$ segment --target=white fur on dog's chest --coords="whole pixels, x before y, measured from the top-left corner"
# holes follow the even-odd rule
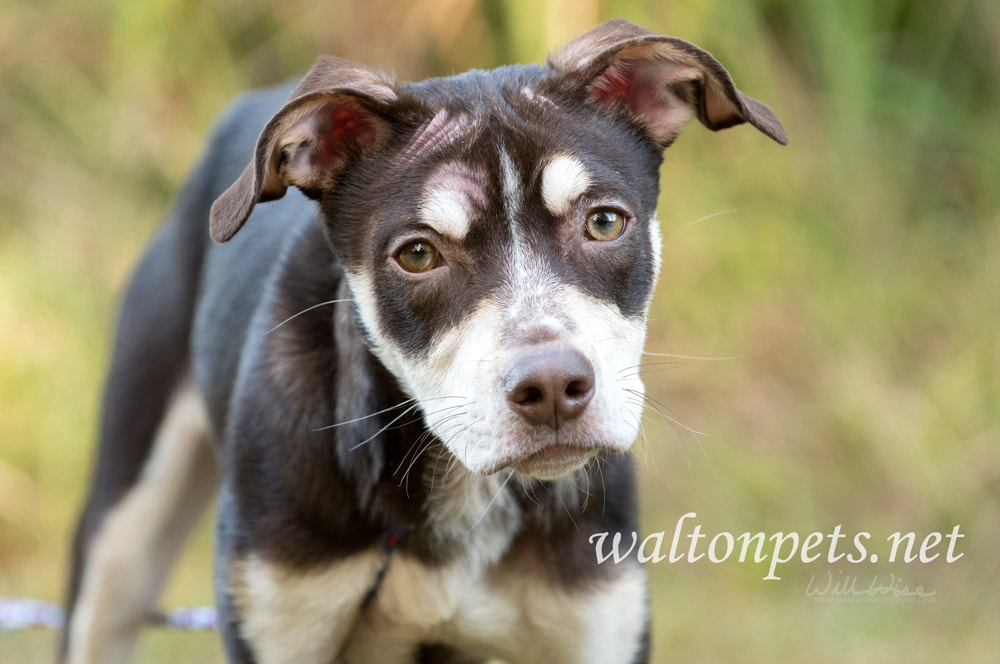
[[[607,581],[578,591],[558,588],[537,574],[525,574],[524,566],[501,566],[478,575],[465,562],[430,568],[409,557],[397,555],[391,562],[382,584],[372,603],[361,613],[344,649],[344,662],[408,662],[417,643],[441,643],[471,654],[497,658],[507,662],[529,664],[540,663],[630,662],[635,653],[623,652],[637,643],[646,619],[646,586],[643,571],[637,567],[623,569]]]
[[[620,569],[603,582],[588,584],[585,590],[566,590],[553,585],[537,570],[523,564],[502,564],[485,571],[477,571],[467,559],[439,566],[426,565],[403,553],[393,554],[376,595],[367,606],[359,609],[385,558],[384,552],[372,550],[349,558],[325,569],[300,573],[253,557],[240,564],[234,595],[243,621],[243,636],[254,649],[261,664],[329,662],[335,655],[337,664],[373,662],[407,664],[420,644],[441,644],[478,656],[497,658],[512,664],[631,662],[647,617],[646,586],[644,571],[635,565]]]

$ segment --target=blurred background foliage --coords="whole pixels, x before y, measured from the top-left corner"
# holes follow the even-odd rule
[[[7,0],[0,9],[0,595],[61,599],[69,535],[88,477],[98,399],[118,295],[144,241],[168,208],[216,115],[238,91],[302,74],[318,54],[335,54],[395,70],[403,80],[544,58],[546,53],[605,18],[619,16],[700,44],[722,60],[743,90],[772,104],[786,124],[792,143],[783,149],[746,127],[713,134],[693,125],[666,155],[659,217],[665,231],[664,269],[653,308],[648,351],[725,359],[651,364],[646,383],[660,413],[649,410],[641,445],[644,529],[672,531],[678,516],[693,510],[706,532],[867,530],[878,540],[895,531],[964,531],[958,563],[835,566],[787,564],[782,581],[761,581],[766,572],[755,565],[698,563],[652,566],[655,661],[849,662],[994,662],[999,650],[998,553],[1000,549],[1000,187],[1000,4],[989,0],[758,0],[396,1],[146,0],[142,2]],[[857,576],[861,587],[890,576],[937,591],[936,603],[916,606],[808,603],[806,583],[829,572]],[[210,603],[210,527],[206,520],[167,591],[166,605]],[[139,662],[221,662],[216,636],[148,631]],[[48,661],[52,633],[0,634],[0,661]]]

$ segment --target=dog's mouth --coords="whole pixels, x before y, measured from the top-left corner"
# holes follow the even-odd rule
[[[507,465],[519,473],[544,480],[558,478],[582,467],[597,454],[597,448],[586,448],[563,444],[554,444],[520,458],[513,460]]]

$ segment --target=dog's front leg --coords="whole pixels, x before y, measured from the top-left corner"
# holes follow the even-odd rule
[[[220,629],[228,660],[234,664],[328,664],[336,659],[351,631],[365,597],[383,562],[383,552],[375,547],[316,566],[302,568],[268,560],[259,552],[242,550],[242,527],[236,516],[230,492],[225,487],[220,494],[217,536],[215,585],[220,617]]]
[[[555,592],[544,586],[527,586],[521,598],[527,608],[528,623],[523,631],[527,634],[542,627],[534,640],[521,655],[521,661],[542,664],[557,662],[569,664],[603,664],[609,662],[625,664],[648,664],[650,660],[650,615],[646,573],[643,568],[633,564],[627,564],[604,579],[570,592]]]
[[[638,565],[627,564],[618,575],[590,591],[588,602],[575,612],[581,638],[580,649],[572,653],[565,661],[583,664],[602,664],[606,662],[621,662],[625,664],[648,664],[651,660],[651,619],[646,570]]]

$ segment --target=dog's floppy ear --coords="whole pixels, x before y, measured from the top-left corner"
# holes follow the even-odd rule
[[[397,99],[397,82],[389,74],[338,58],[327,57],[319,59],[294,91],[289,100],[268,122],[259,136],[253,158],[239,177],[213,204],[210,217],[211,238],[217,242],[225,242],[232,238],[245,222],[256,204],[281,198],[290,184],[299,187],[308,197],[317,198],[323,190],[332,186],[338,175],[354,160],[369,153],[381,144],[390,132],[385,110]]]
[[[625,117],[639,126],[653,143],[662,149],[670,144],[684,126],[695,116],[708,128],[716,130],[747,122],[782,145],[787,144],[787,136],[774,111],[767,105],[740,92],[723,66],[707,52],[681,39],[663,36],[621,19],[616,19],[602,24],[571,42],[548,58],[548,66],[556,71],[556,84],[586,95],[589,102]]]

